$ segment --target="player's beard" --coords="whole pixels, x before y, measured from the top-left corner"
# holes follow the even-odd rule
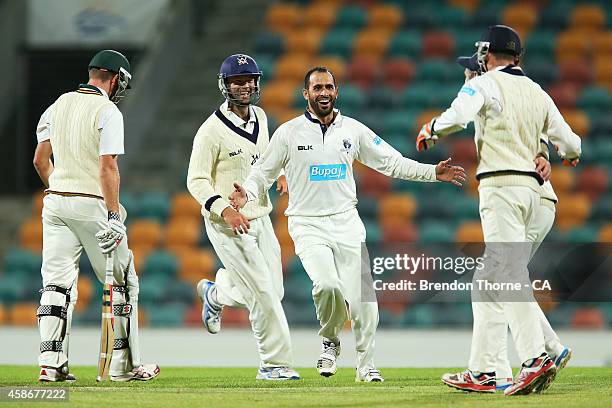
[[[326,97],[321,97],[309,98],[309,103],[310,107],[317,116],[321,118],[328,116],[332,112],[334,108],[336,97],[330,95]],[[329,98],[329,102],[325,105],[321,106],[319,102],[324,98]]]

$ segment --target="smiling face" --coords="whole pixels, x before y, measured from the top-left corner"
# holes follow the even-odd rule
[[[252,75],[241,75],[239,76],[235,76],[228,78],[227,86],[229,94],[236,100],[246,105],[250,104],[250,99],[251,95],[256,89],[256,77]]]
[[[308,106],[311,111],[317,115],[320,119],[326,117],[332,113],[338,93],[338,90],[335,84],[333,76],[328,72],[320,72],[316,71],[311,74],[309,79],[308,88],[303,90],[304,97],[308,102]]]

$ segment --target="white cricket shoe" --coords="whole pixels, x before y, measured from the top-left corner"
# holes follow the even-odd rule
[[[341,349],[339,340],[337,344],[329,340],[324,338],[322,344],[322,352],[317,362],[317,367],[318,373],[322,376],[327,377],[331,376],[335,374],[337,370],[336,360],[340,354]]]
[[[355,381],[358,382],[384,382],[384,378],[383,378],[378,370],[374,368],[370,368],[363,370],[357,370],[357,373]]]
[[[300,375],[296,371],[288,367],[280,366],[282,367],[260,367],[257,374],[256,379],[259,380],[281,381],[288,380],[300,380]]]
[[[131,371],[121,375],[111,375],[110,377],[111,381],[117,382],[140,381],[148,381],[153,379],[159,375],[160,369],[157,364],[144,364],[139,366],[132,369]]]
[[[76,382],[76,377],[69,372],[67,363],[60,367],[56,368],[45,366],[41,366],[39,377],[39,382]]]
[[[215,283],[206,279],[201,279],[197,285],[197,292],[203,304],[202,315],[202,319],[204,326],[209,333],[216,334],[220,331],[221,325],[221,314],[223,307],[219,307],[212,301],[211,296],[212,291],[215,289]]]

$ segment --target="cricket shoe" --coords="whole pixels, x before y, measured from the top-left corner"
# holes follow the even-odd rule
[[[526,395],[543,386],[545,382],[555,375],[556,369],[554,361],[544,352],[540,357],[533,359],[533,362],[528,366],[523,365],[512,385],[504,391],[505,396],[516,395]]]
[[[206,279],[201,279],[197,285],[197,292],[203,304],[202,315],[202,321],[207,331],[212,334],[216,334],[220,331],[221,325],[221,314],[223,307],[217,306],[217,302],[213,302],[211,298],[212,292],[215,288],[215,283]]]
[[[363,370],[357,370],[357,373],[355,381],[358,382],[384,382],[384,378],[383,378],[378,370],[374,368],[370,368]]]
[[[140,381],[148,381],[153,379],[159,375],[160,369],[158,365],[154,364],[143,364],[122,375],[111,375],[110,377],[111,381],[117,382]]]
[[[552,358],[554,362],[556,369],[553,375],[548,378],[548,380],[534,390],[534,392],[539,393],[546,391],[550,386],[555,379],[560,370],[564,369],[572,356],[572,349],[565,347],[561,353],[557,356]]]
[[[442,382],[452,388],[464,391],[484,393],[495,393],[496,389],[496,380],[495,373],[481,373],[477,375],[469,369],[462,372],[456,373],[447,373],[442,376]]]
[[[46,366],[42,366],[40,371],[39,380],[41,382],[76,382],[76,377],[69,372],[67,363],[58,368],[55,368]]]
[[[280,367],[260,367],[257,374],[256,379],[259,380],[281,381],[288,380],[300,380],[300,375],[296,371],[288,367],[282,366]]]
[[[317,362],[317,369],[319,374],[325,377],[329,377],[335,374],[337,370],[336,362],[337,358],[340,354],[341,349],[339,340],[337,344],[327,339],[323,339],[322,346],[322,352]]]
[[[507,388],[512,385],[513,381],[513,377],[503,378],[498,377],[497,379],[496,377],[496,390],[499,391],[503,391]]]

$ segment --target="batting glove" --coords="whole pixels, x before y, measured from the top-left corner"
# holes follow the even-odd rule
[[[98,232],[95,236],[99,242],[99,246],[103,254],[108,254],[115,250],[120,244],[126,235],[126,227],[121,221],[118,213],[109,211],[108,216],[108,224],[106,228]]]
[[[416,139],[416,147],[419,152],[429,149],[438,142],[438,136],[432,134],[432,126],[434,119],[426,124],[422,127],[420,132]]]

